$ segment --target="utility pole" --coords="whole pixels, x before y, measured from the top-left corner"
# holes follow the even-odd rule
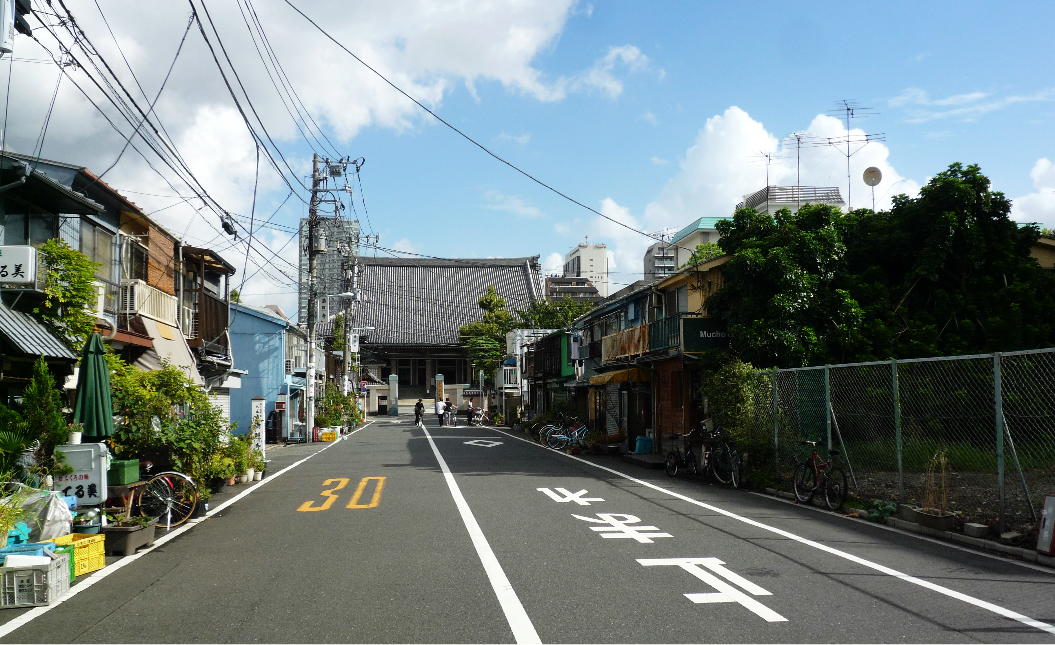
[[[317,153],[313,155],[312,188],[309,205],[308,230],[309,288],[307,312],[308,344],[308,359],[306,375],[306,404],[305,443],[313,442],[313,432],[315,419],[316,377],[316,305],[316,280],[317,268],[316,229],[319,221],[318,208],[318,192],[321,182],[319,167],[319,157]]]
[[[344,329],[342,333],[344,337],[343,368],[343,381],[342,392],[346,396],[350,393],[351,353],[350,348],[353,325],[350,317],[351,311],[351,298],[344,298]],[[357,294],[356,288],[358,268],[358,263],[351,264],[346,256],[345,263],[345,290],[353,294]]]

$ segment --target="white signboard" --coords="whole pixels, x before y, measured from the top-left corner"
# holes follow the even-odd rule
[[[107,450],[105,444],[97,443],[65,445],[57,447],[66,456],[66,462],[73,470],[73,474],[55,476],[55,489],[65,496],[73,496],[78,498],[78,505],[101,505],[108,497],[106,476],[107,472],[106,457]]]
[[[31,246],[23,246],[0,246],[0,283],[33,285],[36,279],[37,250]]]

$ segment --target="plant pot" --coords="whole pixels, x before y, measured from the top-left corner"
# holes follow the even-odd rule
[[[248,468],[246,472],[247,481],[252,481],[254,478],[255,473],[255,469],[253,468]]]
[[[154,541],[156,520],[152,520],[148,525],[128,527],[109,525],[102,528],[102,532],[105,537],[105,555],[120,555],[125,556],[134,554],[139,547],[152,545]]]
[[[915,516],[915,522],[922,526],[941,531],[952,531],[955,527],[955,516],[950,514],[948,515],[937,515],[929,513],[916,509]]]
[[[230,486],[235,484],[237,480],[236,479],[236,478],[232,476],[233,477],[228,477],[226,480],[226,485]]]
[[[68,441],[68,445],[77,445],[81,444],[82,432],[75,432],[70,433]]]
[[[205,517],[209,509],[209,504],[206,500],[201,500],[196,506],[193,514],[191,519],[200,519]]]
[[[263,471],[259,471],[254,473],[254,481],[261,481],[263,477]]]
[[[216,494],[221,493],[226,488],[227,482],[224,478],[220,477],[215,477],[210,480],[210,489],[211,493]]]
[[[238,483],[242,483],[242,484],[246,483],[248,480],[246,473],[238,476]]]

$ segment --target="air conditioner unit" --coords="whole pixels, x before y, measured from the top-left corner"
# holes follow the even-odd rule
[[[121,306],[120,311],[124,314],[134,314],[138,312],[138,304],[136,301],[136,289],[134,284],[127,284],[121,286]]]

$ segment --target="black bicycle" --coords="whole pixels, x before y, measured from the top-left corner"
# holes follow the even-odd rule
[[[838,510],[846,500],[848,487],[845,472],[840,468],[834,465],[835,459],[839,454],[838,450],[828,449],[829,460],[825,461],[819,454],[817,448],[818,441],[800,441],[800,445],[811,446],[811,455],[798,465],[793,476],[793,489],[796,499],[801,503],[809,503],[818,491],[822,491],[827,507],[832,511]]]
[[[705,479],[709,474],[720,484],[732,484],[733,488],[738,488],[741,478],[742,465],[738,452],[732,445],[723,440],[722,431],[720,426],[711,431],[707,429],[708,423],[703,421],[698,432],[704,437],[701,446],[702,455],[698,458],[692,447],[692,438],[698,434],[695,428],[686,435],[679,433],[672,434],[673,448],[667,455],[665,463],[667,474],[672,477],[677,475],[681,468]],[[683,438],[685,442],[685,450],[682,454],[679,442]]]

